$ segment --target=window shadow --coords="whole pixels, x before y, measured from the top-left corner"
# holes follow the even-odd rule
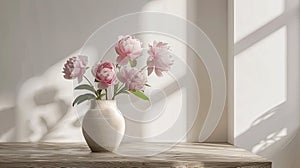
[[[300,118],[299,109],[299,59],[299,41],[300,37],[299,32],[299,9],[300,9],[295,0],[286,0],[286,10],[279,16],[236,43],[234,47],[234,57],[257,43],[282,27],[287,26],[286,47],[286,84],[286,100],[272,107],[272,109],[262,112],[262,115],[256,118],[249,127],[249,128],[239,135],[235,136],[235,144],[239,146],[263,156],[273,161],[275,167],[292,167],[291,164],[297,160],[295,157],[285,157],[294,155],[296,144],[299,146],[299,139],[299,122]],[[251,58],[251,54],[247,55],[250,61]],[[248,106],[253,106],[251,101]],[[240,120],[238,118],[234,120]],[[239,127],[237,124],[235,127]]]

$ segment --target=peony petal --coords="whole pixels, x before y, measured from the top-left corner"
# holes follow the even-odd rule
[[[116,45],[115,50],[118,55],[122,55],[122,54],[117,46]]]
[[[106,88],[109,86],[113,85],[115,80],[116,80],[116,68],[114,64],[108,61],[103,61],[105,62],[99,62],[94,65],[91,70],[93,75],[98,82],[99,80],[98,87],[102,89]]]
[[[123,65],[127,65],[129,61],[127,57],[118,56],[117,61],[118,64]]]
[[[81,67],[83,67],[87,66],[88,61],[88,57],[87,56],[79,55],[78,57],[80,61],[79,62],[81,63]]]
[[[162,77],[163,75],[161,70],[156,68],[155,67],[155,72],[157,76]]]
[[[123,83],[124,83],[126,88],[129,90],[139,90],[144,87],[145,83],[147,82],[147,78],[145,74],[140,71],[139,69],[135,68],[131,68],[123,67],[117,75],[118,79]]]
[[[110,86],[105,83],[101,81],[98,83],[99,90],[100,89],[104,89],[109,88],[107,87]]]

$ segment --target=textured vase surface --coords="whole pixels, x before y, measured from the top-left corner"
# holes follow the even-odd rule
[[[123,116],[117,107],[115,100],[92,100],[91,103],[90,108],[85,115],[83,119],[82,126],[82,131],[85,139],[92,152],[99,152],[116,151],[119,146],[123,138],[125,130],[125,122]]]

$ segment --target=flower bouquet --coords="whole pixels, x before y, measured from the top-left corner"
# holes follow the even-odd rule
[[[94,80],[89,80],[85,75],[88,68],[88,57],[86,56],[80,55],[69,58],[64,65],[63,72],[65,79],[77,79],[79,84],[84,78],[89,84],[81,84],[74,88],[77,90],[86,90],[90,92],[78,96],[73,102],[73,106],[79,104],[88,100],[92,100],[90,109],[85,116],[83,120],[83,134],[88,144],[92,151],[111,151],[116,150],[120,143],[124,134],[125,126],[124,119],[116,106],[115,97],[121,94],[132,94],[144,100],[150,100],[144,93],[145,87],[151,87],[147,82],[147,77],[154,72],[158,77],[162,77],[165,72],[169,71],[171,66],[174,62],[168,43],[153,41],[153,43],[148,45],[148,48],[143,48],[141,40],[129,35],[124,36],[120,36],[115,47],[115,49],[117,56],[115,63],[108,61],[102,61],[95,63],[91,70]],[[137,68],[137,64],[144,62],[139,62],[139,58],[143,57],[145,49],[147,52],[148,59],[141,68]],[[100,115],[102,117],[96,122],[90,119]],[[101,122],[104,118],[114,118],[106,122]],[[96,111],[91,109],[99,109],[97,115],[91,113]],[[113,87],[109,89],[114,93],[109,94],[108,87]],[[95,132],[95,127],[98,127],[97,131]]]

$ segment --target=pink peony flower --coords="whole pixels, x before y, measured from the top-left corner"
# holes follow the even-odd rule
[[[126,65],[129,61],[133,61],[139,57],[142,53],[142,43],[137,39],[131,36],[127,35],[125,36],[120,36],[117,44],[115,48],[116,51],[118,55],[117,59],[117,63],[121,65]]]
[[[147,81],[147,79],[146,75],[136,68],[131,68],[129,69],[125,67],[124,67],[122,68],[121,68],[120,72],[118,72],[117,76],[120,82],[124,83],[127,90],[142,90],[144,87]]]
[[[85,72],[87,67],[88,57],[80,55],[79,56],[75,56],[68,59],[64,66],[63,71],[65,80],[66,79],[73,79],[78,78],[78,82],[81,82],[82,80],[83,75]]]
[[[149,45],[149,49],[148,52],[150,55],[148,58],[147,63],[148,69],[148,75],[150,75],[153,71],[154,70],[157,76],[162,76],[162,72],[170,70],[170,66],[174,63],[174,61],[170,52],[169,48],[170,48],[167,44],[167,43],[153,41],[153,45]]]
[[[101,89],[105,89],[109,86],[114,85],[116,82],[116,69],[114,64],[110,62],[106,61],[105,62],[101,62],[94,65],[92,69],[92,73],[95,78],[99,81],[98,87]]]

